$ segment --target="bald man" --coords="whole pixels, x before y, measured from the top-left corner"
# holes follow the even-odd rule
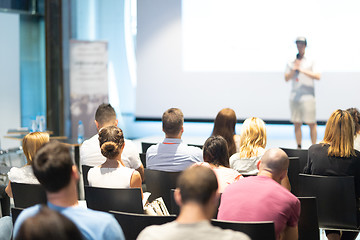
[[[273,221],[275,225],[275,230],[276,238],[282,240],[293,239],[298,239],[298,231],[297,227],[300,214],[300,203],[298,199],[286,189],[280,185],[281,180],[286,177],[289,164],[289,159],[285,152],[280,149],[269,149],[262,157],[258,164],[259,172],[257,176],[244,178],[235,183],[228,186],[222,195],[220,207],[219,208],[218,219],[222,220],[237,221]]]

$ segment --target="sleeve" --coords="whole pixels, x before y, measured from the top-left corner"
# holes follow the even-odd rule
[[[295,196],[294,201],[291,207],[291,212],[290,212],[288,221],[287,225],[291,227],[295,227],[299,224],[298,223],[300,216],[301,207],[299,199],[298,200]]]
[[[290,64],[291,64],[290,60],[286,65],[285,70],[285,74],[286,74],[290,73],[292,68],[291,68]]]
[[[132,141],[126,141],[125,146],[125,147],[124,151],[126,151],[126,156],[127,156],[129,160],[130,168],[134,169],[138,169],[142,164],[141,159],[140,161],[139,153],[135,145]]]

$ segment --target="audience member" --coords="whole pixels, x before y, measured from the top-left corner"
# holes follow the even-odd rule
[[[230,158],[230,167],[236,170],[242,174],[249,175],[255,175],[258,173],[257,164],[260,159],[265,152],[265,148],[267,143],[267,137],[265,125],[264,121],[261,118],[252,117],[245,120],[242,126],[240,137],[239,152],[234,154]]]
[[[217,115],[214,121],[214,125],[211,137],[212,136],[220,135],[221,136],[227,141],[228,149],[228,155],[230,156],[237,152],[238,152],[239,144],[239,136],[235,134],[235,130],[236,120],[237,122],[235,111],[229,108],[223,108]]]
[[[227,187],[222,195],[218,215],[218,219],[222,220],[237,221],[273,221],[275,226],[276,239],[298,239],[298,232],[297,227],[300,214],[300,202],[294,195],[280,185],[281,180],[286,177],[289,163],[289,160],[285,152],[280,149],[269,149],[263,156],[258,164],[259,168],[259,172],[257,176],[248,177],[234,183]]]
[[[0,218],[0,240],[10,240],[12,235],[13,226],[12,222],[12,218],[9,216],[4,216]]]
[[[215,212],[218,200],[218,195],[217,191],[218,185],[216,177],[214,173],[211,169],[201,166],[194,166],[184,171],[180,176],[177,183],[177,188],[174,196],[177,203],[180,207],[180,213],[175,221],[162,225],[156,225],[145,228],[138,237],[138,240],[153,240],[170,239],[175,240],[192,239],[196,240],[201,239],[227,239],[248,240],[249,238],[243,233],[230,230],[223,230],[217,227],[212,226],[209,220],[211,219]]]
[[[32,217],[30,217],[23,222],[15,239],[16,240],[73,240],[81,240],[82,238],[81,233],[73,222],[66,217],[56,211],[52,210],[45,206],[42,206],[37,214]]]
[[[219,187],[218,189],[219,193],[222,193],[226,187],[230,184],[235,182],[242,177],[240,173],[233,169],[229,168],[229,159],[227,145],[226,141],[223,137],[219,136],[210,136],[206,141],[203,147],[203,155],[204,163],[197,163],[200,165],[207,166],[211,168],[215,173],[218,181]]]
[[[110,188],[141,188],[142,183],[140,174],[136,170],[128,168],[124,164],[122,160],[122,153],[125,146],[123,133],[121,129],[115,126],[109,126],[101,129],[99,133],[99,140],[100,144],[101,152],[106,159],[104,163],[99,166],[90,169],[88,173],[88,181],[90,186]]]
[[[352,117],[354,122],[355,128],[354,145],[354,149],[357,149],[355,150],[360,151],[360,113],[358,109],[356,108],[350,108],[346,110],[352,115]]]
[[[308,160],[303,173],[318,175],[331,176],[355,176],[356,196],[358,202],[360,195],[360,152],[355,150],[353,147],[354,129],[354,125],[352,117],[349,112],[339,109],[334,111],[327,122],[325,130],[324,138],[322,142],[311,146],[308,151]],[[358,232],[343,231],[341,238],[340,237],[340,231],[332,231],[326,230],[327,239],[356,239]]]
[[[20,168],[15,167],[11,168],[10,172],[8,174],[9,179],[9,183],[5,190],[9,197],[13,198],[11,187],[11,182],[23,183],[34,184],[40,184],[34,175],[31,164],[34,158],[36,153],[40,148],[45,143],[49,142],[49,134],[44,132],[34,132],[28,134],[23,138],[22,145],[23,151],[27,161],[26,165]]]
[[[80,148],[80,161],[81,165],[98,166],[105,162],[106,158],[101,154],[99,143],[99,135],[97,134],[89,139],[84,141]],[[139,157],[139,153],[137,149],[135,144],[130,140],[125,139],[125,147],[122,153],[122,160],[125,166],[134,169],[136,169],[140,174],[143,180],[144,178],[144,168]],[[116,117],[116,113],[113,107],[109,104],[102,103],[97,109],[95,115],[95,122],[98,132],[103,128],[109,126],[118,126],[118,121]]]
[[[78,201],[77,186],[79,179],[78,168],[73,164],[69,149],[61,143],[55,142],[50,142],[43,146],[38,152],[32,164],[34,173],[40,183],[45,189],[48,202],[48,207],[61,213],[73,221],[80,231],[84,239],[124,239],[123,233],[119,225],[113,216],[107,213],[86,209],[78,206]],[[15,223],[14,230],[14,237],[16,238],[19,231],[20,227],[25,220],[33,216],[39,212],[41,205],[38,204],[22,211]]]
[[[163,113],[162,120],[162,127],[165,134],[165,139],[161,143],[152,146],[148,148],[146,155],[146,165],[148,169],[172,172],[176,172],[181,171],[185,169],[191,165],[198,162],[203,162],[202,153],[201,149],[196,147],[190,146],[184,143],[181,138],[184,130],[183,125],[184,120],[182,111],[177,108],[170,108]]]

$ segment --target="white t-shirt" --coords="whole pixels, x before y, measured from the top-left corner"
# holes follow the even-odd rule
[[[80,148],[80,164],[83,165],[93,166],[98,166],[104,163],[106,159],[101,153],[100,146],[98,138],[98,133],[91,138],[83,142]],[[125,146],[123,151],[121,155],[121,159],[126,167],[134,169],[138,169],[142,165],[136,145],[130,140],[125,139]]]
[[[12,167],[8,173],[9,180],[12,182],[22,183],[31,184],[39,184],[39,182],[35,176],[34,177],[33,171],[31,165],[25,165],[25,166],[20,168],[14,167]]]
[[[240,154],[236,153],[231,156],[229,160],[230,166],[230,168],[237,170],[240,174],[247,175],[255,175],[258,173],[257,164],[263,155],[265,151],[263,148],[259,148],[257,156],[249,158],[240,158]]]
[[[100,168],[100,166],[92,168],[91,168],[88,173],[88,178],[89,186],[97,187],[110,188],[130,188],[130,183],[131,177],[132,175],[135,170],[127,167],[121,166],[118,168]]]

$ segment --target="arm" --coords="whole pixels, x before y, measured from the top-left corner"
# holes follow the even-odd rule
[[[145,179],[144,170],[143,164],[141,164],[139,168],[136,169],[136,171],[138,171],[141,177],[143,183]]]
[[[300,64],[300,60],[296,59],[294,62],[292,69],[289,65],[287,68],[288,69],[286,73],[285,74],[285,80],[286,82],[290,80],[295,76],[297,70],[298,72],[299,70]],[[289,70],[291,71],[288,71]]]
[[[140,188],[142,197],[143,197],[142,186],[142,182],[141,177],[139,172],[135,170],[132,175],[130,181],[130,187],[133,188]]]
[[[11,183],[10,180],[6,188],[5,187],[5,191],[10,198],[14,198],[13,197],[11,186]]]
[[[283,237],[282,240],[297,240],[298,238],[298,227],[293,227],[287,226],[284,231],[283,233]]]
[[[313,71],[299,69],[299,73],[300,72],[304,74],[313,79],[320,80],[321,75],[320,73],[316,73],[312,72]]]
[[[291,191],[291,186],[289,180],[288,175],[285,175],[287,176],[282,179],[280,184],[282,184],[280,185],[284,187],[288,190]]]

